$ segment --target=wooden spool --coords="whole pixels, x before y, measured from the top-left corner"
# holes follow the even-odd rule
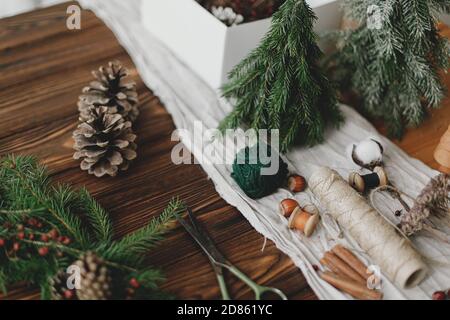
[[[442,137],[439,144],[438,145],[435,150],[434,155],[435,160],[440,164],[439,170],[443,173],[450,174],[450,124],[447,130]]]
[[[310,237],[313,233],[320,219],[320,214],[312,214],[303,210],[298,206],[294,211],[290,217],[289,222],[289,228],[299,230],[304,233],[306,237]]]
[[[352,172],[349,176],[349,183],[353,188],[362,193],[368,190],[366,183],[365,176],[363,176],[355,172]],[[388,180],[387,175],[383,168],[378,166],[374,168],[374,172],[371,174],[375,174],[378,176],[379,182],[380,180],[379,186],[385,186],[387,185],[389,181]]]

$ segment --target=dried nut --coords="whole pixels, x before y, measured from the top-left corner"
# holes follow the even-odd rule
[[[282,201],[281,202],[279,206],[280,213],[285,217],[288,218],[292,213],[295,209],[297,207],[299,207],[299,205],[297,201],[293,199],[286,199]]]
[[[288,186],[289,190],[296,193],[304,191],[306,187],[306,182],[305,178],[299,175],[291,175],[288,179]]]

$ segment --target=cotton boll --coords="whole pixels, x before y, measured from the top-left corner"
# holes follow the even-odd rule
[[[359,165],[366,167],[373,167],[380,164],[382,162],[383,150],[381,144],[377,141],[373,139],[366,139],[355,145],[354,144],[352,155],[354,161]]]

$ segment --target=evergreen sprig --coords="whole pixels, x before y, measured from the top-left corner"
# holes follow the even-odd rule
[[[50,279],[60,271],[64,270],[87,251],[92,251],[103,259],[104,263],[115,272],[114,281],[125,289],[130,278],[139,280],[140,286],[136,291],[140,298],[150,298],[161,297],[161,293],[157,290],[158,284],[162,277],[160,271],[145,265],[144,258],[149,249],[153,248],[156,244],[170,228],[175,217],[183,208],[183,204],[177,199],[172,200],[160,216],[151,220],[147,226],[118,240],[113,240],[113,232],[111,222],[107,213],[90,195],[84,188],[78,191],[64,185],[55,185],[51,183],[47,170],[32,157],[11,155],[0,159],[0,288],[5,294],[8,286],[18,282],[26,282],[41,288],[41,299],[51,299]]]
[[[446,71],[449,66],[450,51],[447,40],[440,35],[437,26],[438,17],[443,12],[448,13],[450,9],[450,0],[345,0],[343,4],[347,19],[354,22],[356,29],[344,31],[337,37],[338,51],[325,62],[334,80],[338,82],[343,90],[352,90],[360,95],[362,102],[362,110],[370,116],[383,119],[387,125],[391,136],[401,137],[406,127],[419,125],[426,117],[428,109],[438,107],[445,94],[445,89],[440,78],[440,72]]]
[[[294,143],[312,145],[323,141],[325,126],[330,123],[336,125],[341,122],[342,118],[336,102],[335,91],[317,63],[323,54],[316,43],[316,35],[313,30],[313,26],[316,16],[304,0],[287,0],[273,16],[273,21],[271,27],[258,48],[253,51],[230,72],[229,76],[230,82],[223,87],[223,97],[235,100],[235,109],[221,122],[220,129],[235,128],[242,124],[246,124],[255,129],[280,129],[280,150],[285,152],[292,147]]]

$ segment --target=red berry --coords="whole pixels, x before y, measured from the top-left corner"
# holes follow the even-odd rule
[[[28,240],[33,240],[34,238],[34,234],[29,234],[28,238],[30,239]]]
[[[23,240],[25,237],[25,233],[24,232],[20,232],[17,234],[17,238],[20,240]]]
[[[58,231],[56,229],[52,229],[48,234],[50,237],[51,238],[55,240],[58,238]]]
[[[72,299],[73,297],[73,292],[69,290],[65,290],[64,293],[64,297],[67,299]]]
[[[71,243],[71,239],[67,237],[63,237],[62,243],[65,245],[69,245]]]
[[[28,221],[28,224],[31,226],[36,226],[37,222],[38,221],[34,218],[30,218]]]
[[[443,291],[437,291],[433,293],[432,298],[434,300],[445,300],[446,298],[446,293]]]
[[[37,222],[36,225],[37,228],[42,228],[42,226],[43,226],[41,222]]]
[[[41,237],[41,241],[46,242],[48,242],[49,238],[48,235],[44,234],[42,234]]]
[[[39,255],[44,256],[46,256],[49,252],[49,248],[47,247],[40,247],[38,251]]]
[[[13,250],[15,251],[19,251],[20,249],[20,244],[18,243],[14,243],[13,246]]]
[[[131,278],[129,282],[129,283],[132,287],[137,289],[137,287],[138,289],[140,285],[136,278]]]
[[[3,247],[5,244],[5,240],[4,239],[0,239],[0,247]]]

